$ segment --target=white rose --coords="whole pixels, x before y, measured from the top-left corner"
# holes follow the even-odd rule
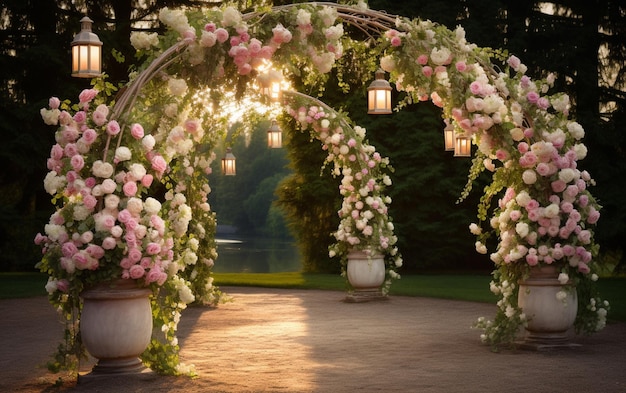
[[[515,199],[519,206],[524,207],[529,203],[532,198],[530,196],[527,191],[521,191],[516,195]]]
[[[131,165],[129,169],[129,173],[135,181],[139,181],[145,176],[147,172],[145,168],[142,164],[136,163],[135,163]]]
[[[587,152],[588,152],[587,148],[584,144],[580,143],[575,145],[574,146],[574,150],[576,154],[577,158],[577,160],[581,160],[585,158],[587,156]]]
[[[126,207],[129,212],[134,215],[138,215],[143,209],[143,203],[141,199],[136,197],[133,197],[128,199]]]
[[[579,140],[583,138],[585,134],[585,132],[583,128],[579,123],[575,122],[571,122],[567,124],[567,128],[570,134],[577,140]]]
[[[560,170],[558,175],[559,179],[565,182],[566,183],[568,183],[577,178],[577,172],[573,169],[569,168],[565,168]]]
[[[146,151],[151,151],[154,147],[156,143],[155,138],[151,135],[146,135],[142,140],[142,145]]]
[[[161,209],[161,204],[158,200],[154,199],[156,198],[148,197],[144,203],[144,208],[147,214],[152,215],[157,214]]]
[[[114,169],[112,165],[110,163],[101,161],[102,160],[98,160],[93,163],[92,169],[92,173],[97,177],[104,178],[109,178],[113,175]]]
[[[553,203],[553,204],[548,205],[544,210],[544,217],[549,218],[553,218],[557,217],[560,211],[560,208],[558,204]]]
[[[480,235],[482,232],[482,228],[481,228],[476,224],[475,223],[471,223],[469,227],[471,233],[475,235]]]
[[[529,227],[527,223],[523,222],[518,222],[516,225],[515,229],[517,234],[522,238],[524,238],[528,235],[529,231]]]
[[[50,171],[46,176],[44,180],[44,187],[46,191],[51,195],[56,194],[58,190],[64,187],[66,183],[66,177],[58,176],[56,171]]]
[[[202,31],[201,37],[200,40],[200,45],[203,47],[211,47],[215,45],[216,41],[216,34],[212,32],[206,31]]]
[[[509,131],[514,141],[521,141],[524,137],[523,129],[522,131],[521,129],[517,127],[515,128],[514,128]]]
[[[223,15],[222,22],[223,26],[235,26],[240,24],[242,20],[242,16],[241,15],[237,9],[231,6],[229,6],[223,11]]]
[[[73,219],[76,221],[82,221],[86,219],[86,218],[90,216],[90,211],[86,206],[82,205],[77,205],[74,207],[73,214]]]
[[[159,42],[158,37],[158,33],[150,33],[150,34],[142,32],[131,32],[130,39],[131,45],[137,50],[148,49],[152,46],[158,46]]]
[[[168,82],[168,87],[170,91],[171,94],[175,96],[181,96],[185,94],[187,90],[187,85],[185,80],[181,79],[170,78]]]
[[[537,179],[537,177],[535,171],[531,169],[529,169],[524,171],[522,175],[522,179],[524,183],[530,185],[535,183]]]
[[[385,56],[381,58],[380,62],[380,66],[383,70],[387,72],[391,72],[395,69],[396,65],[394,59],[390,56]]]
[[[438,65],[442,65],[447,63],[450,57],[451,53],[449,49],[445,48],[438,48],[436,47],[432,49],[430,57],[434,64]]]
[[[132,158],[132,154],[129,148],[125,146],[121,146],[116,149],[115,154],[115,158],[118,162],[127,161],[131,159]]]
[[[60,113],[60,109],[54,109],[50,110],[43,108],[39,111],[45,124],[50,125],[57,125]]]

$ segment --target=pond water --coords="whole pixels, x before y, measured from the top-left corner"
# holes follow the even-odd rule
[[[240,272],[257,273],[298,272],[302,270],[301,258],[293,239],[246,237],[240,237],[220,235],[216,240],[217,244],[218,257],[212,270],[218,273],[236,273]]]

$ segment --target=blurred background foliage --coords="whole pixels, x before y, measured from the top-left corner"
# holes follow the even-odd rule
[[[620,202],[626,185],[625,135],[622,124],[626,124],[626,4],[614,0],[510,1],[499,0],[369,0],[369,7],[393,14],[436,21],[452,29],[459,24],[465,28],[467,40],[482,47],[503,48],[522,59],[533,79],[555,72],[557,89],[569,93],[573,104],[572,114],[585,128],[589,155],[582,163],[598,183],[592,191],[604,208],[596,236],[601,246],[601,256],[625,268],[626,206]],[[41,255],[31,240],[42,230],[53,208],[43,188],[47,160],[54,139],[52,130],[42,123],[38,110],[47,105],[49,97],[75,98],[82,89],[89,87],[88,81],[69,77],[70,42],[79,29],[81,17],[87,14],[95,21],[94,28],[105,46],[103,66],[113,84],[126,83],[129,70],[139,63],[129,42],[130,31],[159,31],[158,10],[163,7],[220,5],[225,2],[206,0],[37,0],[0,0],[0,79],[0,133],[3,140],[0,149],[0,271],[32,270]],[[338,88],[333,75],[320,98],[327,104],[348,113],[355,123],[367,128],[369,141],[394,165],[391,212],[405,262],[403,272],[491,270],[488,258],[475,252],[468,224],[475,220],[475,208],[482,186],[476,185],[474,195],[460,204],[455,204],[465,183],[470,160],[454,158],[443,149],[443,124],[439,110],[429,103],[421,103],[389,116],[368,116],[365,112],[365,87],[370,80],[354,84],[347,95]],[[295,124],[284,121],[285,149],[268,149],[265,141],[269,118],[246,131],[246,139],[235,124],[227,139],[237,157],[237,177],[222,176],[218,166],[223,150],[216,152],[218,159],[209,180],[213,191],[210,201],[220,224],[232,226],[245,234],[296,238],[303,261],[304,272],[338,272],[339,264],[328,259],[327,248],[338,222],[337,212],[341,202],[337,189],[339,180],[319,172],[325,153],[303,133],[294,132]],[[293,1],[230,1],[243,12],[262,4],[282,5]]]

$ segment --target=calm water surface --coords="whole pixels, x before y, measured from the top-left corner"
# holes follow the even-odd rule
[[[218,273],[236,273],[240,272],[259,273],[296,272],[301,271],[301,258],[293,240],[277,238],[241,237],[220,235],[216,240],[218,248],[217,250],[219,255],[212,270]]]

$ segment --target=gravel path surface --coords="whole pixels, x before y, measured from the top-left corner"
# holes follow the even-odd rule
[[[591,337],[574,337],[579,347],[538,352],[519,350],[493,353],[479,341],[479,331],[469,328],[479,316],[493,317],[495,305],[425,298],[393,297],[388,300],[364,303],[345,303],[345,293],[331,291],[222,287],[234,300],[215,308],[193,307],[185,310],[179,329],[182,362],[195,365],[199,377],[166,377],[148,373],[128,376],[98,377],[83,376],[79,381],[67,380],[58,387],[52,385],[61,376],[48,373],[44,366],[61,338],[62,327],[55,312],[44,297],[0,301],[0,392],[171,392],[175,393],[250,392],[432,392],[626,392],[626,323],[612,323],[603,331]],[[88,373],[92,364],[82,364],[81,373]]]

